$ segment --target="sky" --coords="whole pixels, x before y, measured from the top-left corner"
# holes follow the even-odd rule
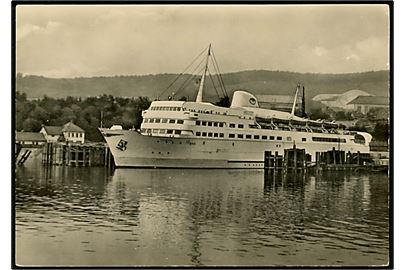
[[[387,5],[363,5],[167,5],[116,5],[112,6],[96,5],[18,5],[16,13],[16,64],[17,72],[28,74],[59,78],[124,75],[138,75],[182,72],[202,50],[211,44],[222,73],[246,70],[277,70],[310,73],[347,73],[389,69],[389,10]]]

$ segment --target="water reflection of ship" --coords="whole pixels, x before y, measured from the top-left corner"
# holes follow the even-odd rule
[[[270,237],[287,240],[299,239],[303,229],[305,194],[305,186],[307,182],[300,179],[281,179],[282,183],[277,178],[275,185],[283,188],[278,190],[263,183],[263,171],[249,172],[239,171],[217,170],[211,172],[194,170],[145,170],[117,169],[113,179],[126,182],[126,187],[132,190],[148,190],[140,200],[140,219],[142,223],[142,209],[149,209],[153,207],[158,212],[169,213],[170,219],[174,219],[174,213],[179,212],[176,216],[176,225],[188,227],[183,230],[189,232],[188,238],[191,245],[188,254],[193,265],[199,265],[202,260],[202,247],[207,244],[208,239],[215,238],[227,239],[227,243],[216,248],[226,249],[228,245],[242,246],[248,244],[267,245],[263,239]],[[168,226],[160,217],[154,217],[152,221],[149,216],[149,222],[158,223]],[[258,234],[258,238],[252,239],[247,232],[251,229]],[[280,227],[288,233],[278,234],[273,228]],[[173,200],[180,202],[180,205],[172,205]],[[239,235],[238,231],[246,231],[245,235]],[[182,216],[188,220],[181,221]],[[237,238],[232,234],[238,234]]]
[[[117,169],[114,173],[113,180],[107,185],[109,196],[116,206],[139,203],[137,220],[142,228],[154,228],[145,232],[147,239],[151,239],[158,234],[164,241],[181,242],[191,264],[196,266],[207,263],[204,250],[211,245],[210,241],[215,238],[219,251],[236,249],[246,245],[267,247],[271,246],[281,248],[286,255],[294,255],[300,242],[311,241],[317,233],[323,233],[325,242],[336,248],[342,241],[349,245],[354,245],[347,236],[347,221],[355,225],[363,218],[374,220],[382,219],[371,215],[370,207],[381,199],[369,183],[368,176],[339,172],[328,172],[321,175],[299,174],[277,174],[263,180],[264,176],[263,171],[252,172],[221,170],[210,171],[192,170],[147,170]],[[371,225],[371,233],[382,235],[379,222]],[[356,200],[359,195],[364,200]],[[124,217],[130,214],[121,212]]]

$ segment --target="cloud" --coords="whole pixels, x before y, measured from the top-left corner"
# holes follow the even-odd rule
[[[61,23],[54,21],[50,21],[43,27],[32,24],[25,24],[17,28],[16,31],[17,41],[20,41],[26,37],[32,34],[51,34],[55,31],[60,27]]]
[[[345,57],[347,58],[344,58],[348,61],[353,61],[351,60],[358,61],[360,60],[360,57],[356,54],[351,54]]]
[[[22,40],[24,38],[30,34],[34,32],[36,32],[40,30],[40,27],[36,25],[28,24],[26,24],[18,28],[16,32],[17,40],[18,41]]]
[[[313,54],[315,54],[317,56],[322,56],[328,53],[328,50],[322,47],[316,46],[318,47],[316,47],[312,50]]]
[[[304,72],[356,72],[370,70],[385,69],[389,54],[387,16],[384,9],[373,6],[364,6],[356,9],[346,5],[337,7],[332,5],[293,5],[278,6],[266,5],[239,6],[235,5],[225,6],[220,5],[206,6],[135,5],[121,6],[57,6],[48,5],[44,6],[26,6],[22,9],[17,9],[17,71],[25,73],[38,74],[42,72],[56,76],[88,76],[126,74],[143,74],[173,72],[181,72],[202,49],[211,42],[223,73],[251,69],[282,70]]]

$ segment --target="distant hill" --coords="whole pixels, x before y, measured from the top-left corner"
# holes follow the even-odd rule
[[[244,89],[256,94],[272,94],[293,95],[298,82],[305,86],[307,101],[320,94],[342,93],[352,89],[359,89],[380,96],[389,96],[389,71],[376,71],[359,73],[339,74],[325,74],[299,73],[279,71],[254,70],[223,74],[223,79],[229,96],[235,89]],[[153,100],[157,97],[174,81],[178,74],[164,74],[137,76],[123,76],[58,79],[39,76],[25,75],[18,74],[16,81],[16,90],[26,93],[28,98],[38,98],[45,96],[57,98],[64,98],[68,96],[86,97],[105,94],[110,95],[127,97],[148,96]],[[194,99],[197,93],[199,78],[184,74],[175,84],[162,95],[160,99],[165,99],[177,89],[184,88],[176,94],[174,99],[178,99],[183,96]],[[210,77],[207,77],[204,99],[208,101],[216,101],[218,98]],[[213,81],[218,79],[213,75]],[[220,90],[217,86],[217,91],[221,94]],[[189,83],[183,83],[188,79]]]

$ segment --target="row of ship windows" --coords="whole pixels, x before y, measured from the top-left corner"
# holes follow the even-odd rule
[[[226,126],[226,123],[222,122],[218,122],[204,121],[196,121],[196,125],[199,126],[209,126],[218,127],[222,127]],[[236,128],[236,124],[232,123],[230,123],[229,126],[229,128]],[[238,124],[237,127],[241,129],[245,128],[244,127],[244,125],[242,124]]]
[[[267,140],[277,140],[281,141],[283,137],[279,136],[254,135],[246,134],[247,135],[239,134],[231,134],[227,134],[229,138],[247,139],[251,139],[260,140],[258,139]],[[170,130],[160,129],[145,129],[140,132],[152,133],[165,134],[173,134],[180,135],[182,130],[174,130],[168,129]],[[346,143],[346,139],[339,138],[317,137],[312,137],[312,141],[317,142],[333,142]],[[224,138],[224,133],[206,132],[200,132],[196,132],[196,136],[201,137],[205,137]],[[286,137],[286,141],[292,141],[292,137]],[[302,142],[306,142],[306,138],[302,138]]]
[[[226,126],[226,123],[222,122],[218,122],[204,121],[196,121],[196,125],[199,126],[209,126],[218,127],[222,127]]]
[[[176,107],[160,106],[154,106],[156,107],[151,107],[150,110],[168,111],[182,111],[182,108],[180,107]]]
[[[233,138],[244,139],[242,138],[249,139],[255,139],[260,140],[258,139],[267,140],[282,140],[282,137],[280,136],[274,137],[276,136],[268,136],[264,135],[260,136],[258,135],[254,135],[246,134],[245,136],[242,134],[229,134],[228,136],[229,138]],[[209,137],[218,137],[222,138],[224,137],[224,133],[220,133],[204,132],[196,132],[196,136]],[[290,141],[293,139],[291,137],[287,137],[287,140]],[[303,141],[306,141],[306,138],[303,138]]]
[[[181,130],[174,130],[168,129],[170,130],[160,129],[141,129],[141,133],[150,133],[167,134],[174,134],[179,135],[181,134]]]
[[[149,118],[151,119],[146,118],[145,120],[144,118],[144,123],[161,123],[180,124],[184,124],[184,120],[178,119],[177,120],[173,119],[169,119]],[[225,127],[226,125],[226,123],[222,122],[202,121],[197,121],[195,122],[197,126],[201,126],[220,127]],[[244,126],[243,124],[239,124],[237,125],[233,123],[229,123],[229,128],[236,128],[236,127],[243,130]]]
[[[157,118],[157,119],[152,118],[150,119],[144,119],[144,123],[162,123],[179,124],[183,124],[184,122],[184,120],[178,119],[177,120],[173,119],[161,119]]]
[[[158,111],[184,111],[188,109],[186,109],[181,107],[163,106],[154,106],[149,108],[151,109],[149,110]],[[188,111],[194,112],[210,114],[222,114],[226,115],[227,113],[226,111],[222,112],[223,113],[217,111],[209,110],[201,110],[191,109]]]
[[[333,142],[346,143],[346,139],[338,138],[319,137],[312,137],[312,140],[315,142]]]

